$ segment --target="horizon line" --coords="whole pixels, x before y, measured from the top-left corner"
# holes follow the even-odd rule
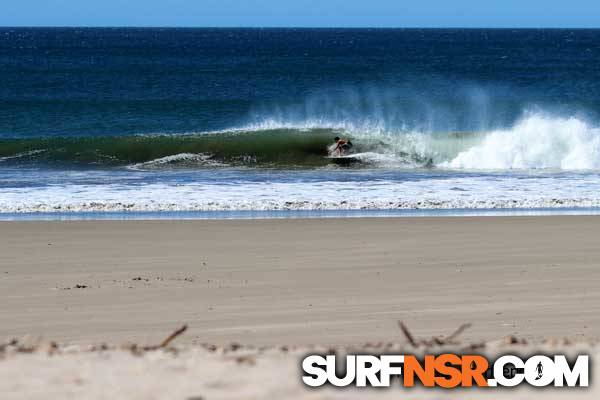
[[[157,25],[0,25],[0,29],[21,28],[35,29],[36,28],[47,28],[62,29],[66,28],[113,29],[429,29],[433,30],[440,29],[462,29],[466,30],[470,29],[511,30],[525,29],[536,30],[543,29],[566,30],[599,30],[600,26],[590,27],[582,26],[578,27],[562,26],[359,26],[252,26],[195,26]]]

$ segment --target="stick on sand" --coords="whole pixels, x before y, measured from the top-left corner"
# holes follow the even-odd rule
[[[414,338],[408,329],[404,324],[402,321],[398,321],[398,324],[401,330],[406,338],[413,347],[418,347],[418,345],[415,340]]]
[[[161,344],[153,346],[147,346],[143,348],[143,349],[147,351],[150,350],[155,350],[167,347],[169,344],[171,342],[180,335],[186,331],[188,327],[186,323],[183,326],[176,330],[161,342]]]

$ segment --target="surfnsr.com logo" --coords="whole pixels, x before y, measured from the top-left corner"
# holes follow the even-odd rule
[[[338,387],[388,387],[397,379],[404,388],[419,385],[426,387],[456,388],[461,387],[511,387],[526,383],[535,387],[553,386],[558,387],[587,387],[589,383],[589,355],[579,355],[571,362],[563,355],[534,355],[524,359],[515,355],[504,355],[492,361],[481,355],[439,354],[441,355],[427,355],[420,359],[413,355],[348,355],[341,357],[334,355],[308,355],[302,360],[303,381],[307,386],[316,387],[328,384]]]

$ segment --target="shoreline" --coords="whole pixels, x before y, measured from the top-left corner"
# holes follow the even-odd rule
[[[83,221],[106,220],[117,221],[138,220],[243,220],[280,219],[376,218],[434,217],[487,217],[528,216],[595,216],[600,215],[600,208],[594,207],[549,207],[545,208],[497,208],[417,209],[389,209],[343,210],[242,210],[220,211],[78,211],[56,212],[0,212],[0,221]]]

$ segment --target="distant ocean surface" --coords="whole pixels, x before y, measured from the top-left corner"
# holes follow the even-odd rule
[[[0,28],[0,213],[57,212],[173,212],[198,211],[532,209],[600,207],[600,30],[372,29],[182,29]],[[328,157],[334,136],[348,137],[353,143],[357,162],[340,166]]]

